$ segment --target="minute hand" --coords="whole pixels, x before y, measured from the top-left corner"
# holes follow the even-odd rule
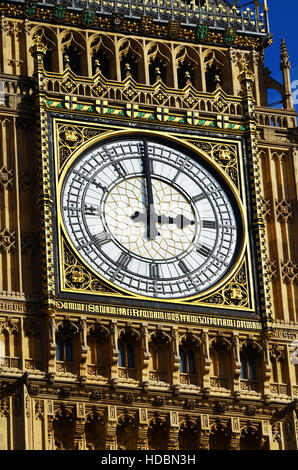
[[[156,220],[154,208],[154,203],[152,185],[149,156],[147,140],[144,138],[143,145],[143,163],[144,173],[146,181],[147,205],[147,237],[149,240],[154,239],[159,235],[159,233],[156,228]]]

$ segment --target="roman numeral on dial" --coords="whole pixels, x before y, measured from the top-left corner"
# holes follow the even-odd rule
[[[197,252],[204,257],[206,257],[206,258],[211,255],[212,251],[210,248],[203,245],[198,245],[196,249]]]
[[[190,270],[186,264],[183,260],[180,260],[178,264],[179,268],[181,269],[184,274],[189,274]]]
[[[122,268],[127,268],[127,267],[131,260],[131,258],[128,254],[124,253],[121,253],[121,254],[117,261],[118,266]]]
[[[207,197],[205,193],[202,193],[202,194],[195,196],[192,198],[195,203],[200,201],[206,199]]]
[[[204,220],[202,222],[202,227],[205,228],[212,229],[216,229],[217,225],[216,221]]]
[[[99,207],[97,206],[89,205],[85,204],[84,209],[84,214],[87,215],[98,216],[99,214]]]
[[[93,239],[96,245],[102,245],[110,241],[110,237],[108,233],[104,231],[103,231],[98,234],[94,235],[93,234]]]
[[[150,264],[149,267],[150,274],[150,278],[155,279],[159,278],[160,276],[159,269],[159,265],[157,264]]]

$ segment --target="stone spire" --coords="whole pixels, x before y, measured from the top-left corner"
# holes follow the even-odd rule
[[[287,109],[292,109],[293,107],[293,101],[291,89],[291,82],[290,73],[291,65],[289,60],[289,56],[287,48],[285,41],[285,39],[282,39],[281,46],[281,61],[280,66],[282,73],[283,77],[284,93],[283,99],[284,103],[284,108]]]

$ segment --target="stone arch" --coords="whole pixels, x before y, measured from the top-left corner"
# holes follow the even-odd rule
[[[160,80],[169,87],[173,87],[174,83],[172,65],[172,54],[170,48],[166,45],[162,43],[156,42],[150,42],[146,47],[145,51],[146,61],[148,68],[148,80],[150,84],[153,84]]]
[[[226,55],[222,51],[213,49],[208,49],[203,52],[202,56],[203,68],[205,91],[212,93],[218,88],[220,87],[227,93],[231,93],[231,86],[232,80],[231,75],[230,64]]]
[[[200,60],[198,52],[195,48],[187,46],[180,46],[175,49],[174,54],[174,62],[175,66],[174,71],[176,71],[177,75],[176,79],[177,81],[178,88],[184,88],[187,84],[192,84],[195,88],[200,89],[202,88],[201,80],[200,65]]]
[[[88,350],[87,355],[87,371],[88,375],[105,377],[108,378],[110,377],[111,349],[110,337],[110,333],[108,329],[99,323],[96,323],[88,327],[87,334],[87,346]]]
[[[271,364],[271,378],[270,382],[279,388],[278,384],[283,384],[285,389],[289,388],[288,387],[289,376],[288,371],[286,355],[285,351],[280,349],[276,347],[272,347],[269,351],[270,360]],[[280,394],[281,392],[279,389],[278,391]]]
[[[229,389],[232,384],[232,346],[230,341],[222,336],[217,336],[211,340],[210,345],[211,369],[210,375],[211,375],[210,381],[212,386],[218,388],[222,388]]]
[[[137,379],[140,373],[140,341],[141,337],[139,332],[130,326],[126,326],[126,327],[118,331],[118,374],[120,374],[122,378]]]
[[[40,42],[41,42],[45,45],[47,49],[46,53],[44,57],[44,70],[52,72],[59,72],[58,53],[58,40],[56,32],[52,28],[44,26],[38,26],[31,29],[31,39],[32,43],[38,38]]]
[[[135,414],[129,413],[127,409],[126,412],[118,417],[117,428],[116,432],[117,436],[117,442],[118,450],[137,450],[137,418]]]
[[[241,365],[240,374],[240,378],[242,382],[242,387],[245,385],[248,389],[253,391],[260,392],[260,388],[262,381],[262,355],[263,353],[261,345],[254,341],[249,339],[241,342],[239,347],[240,351],[240,359]]]
[[[84,36],[80,33],[76,31],[72,30],[67,30],[62,33],[59,38],[59,49],[62,54],[62,70],[69,69],[76,75],[81,76],[88,75],[87,70],[86,43]]]
[[[257,426],[247,425],[241,428],[240,446],[240,450],[244,450],[248,451],[255,450],[261,450],[261,438],[260,431]]]
[[[95,34],[90,37],[88,42],[89,44],[92,65],[92,75],[100,73],[107,79],[117,80],[116,66],[115,55],[115,43],[108,35]]]
[[[160,416],[157,414],[149,420],[148,433],[148,450],[168,450],[169,430],[168,424],[166,418]]]
[[[106,434],[106,416],[104,412],[98,409],[95,405],[86,415],[85,434],[86,446],[88,450],[105,450]]]
[[[188,332],[180,337],[179,345],[180,365],[180,384],[186,383],[190,385],[202,385],[203,375],[203,369],[202,356],[203,358],[202,349],[202,342],[200,338],[196,334],[195,336],[192,332]]]
[[[121,76],[119,78],[120,81],[122,81],[129,77],[133,78],[136,82],[140,83],[144,83],[145,79],[144,68],[144,63],[143,50],[142,46],[139,41],[131,38],[123,38],[116,44],[116,58],[120,61],[117,65],[120,71]]]
[[[178,439],[179,443],[179,450],[198,450],[199,446],[199,435],[200,427],[197,421],[196,421],[189,416],[186,416],[184,420],[180,423]]]
[[[62,402],[58,408],[55,413],[53,425],[54,443],[54,448],[57,450],[74,450],[74,438],[75,418],[74,409],[68,406],[63,402]]]
[[[229,446],[230,438],[230,431],[228,427],[224,424],[219,421],[211,425],[211,429],[209,441],[209,449],[212,450],[227,450]]]
[[[171,337],[160,329],[158,329],[149,334],[149,353],[150,357],[149,362],[149,377],[151,381],[169,383],[171,379],[172,375],[171,370],[172,359],[171,342],[172,341]]]

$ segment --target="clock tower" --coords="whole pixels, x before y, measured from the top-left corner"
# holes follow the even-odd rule
[[[0,448],[35,450],[73,449],[82,450],[297,450],[298,345],[297,288],[297,164],[298,140],[296,116],[291,93],[289,58],[285,41],[281,43],[282,84],[273,79],[264,65],[264,54],[271,43],[267,1],[246,3],[214,0],[177,2],[173,0],[14,0],[0,3],[0,126],[2,150],[0,164],[0,394]],[[271,87],[280,93],[282,108],[271,107],[266,94]]]

